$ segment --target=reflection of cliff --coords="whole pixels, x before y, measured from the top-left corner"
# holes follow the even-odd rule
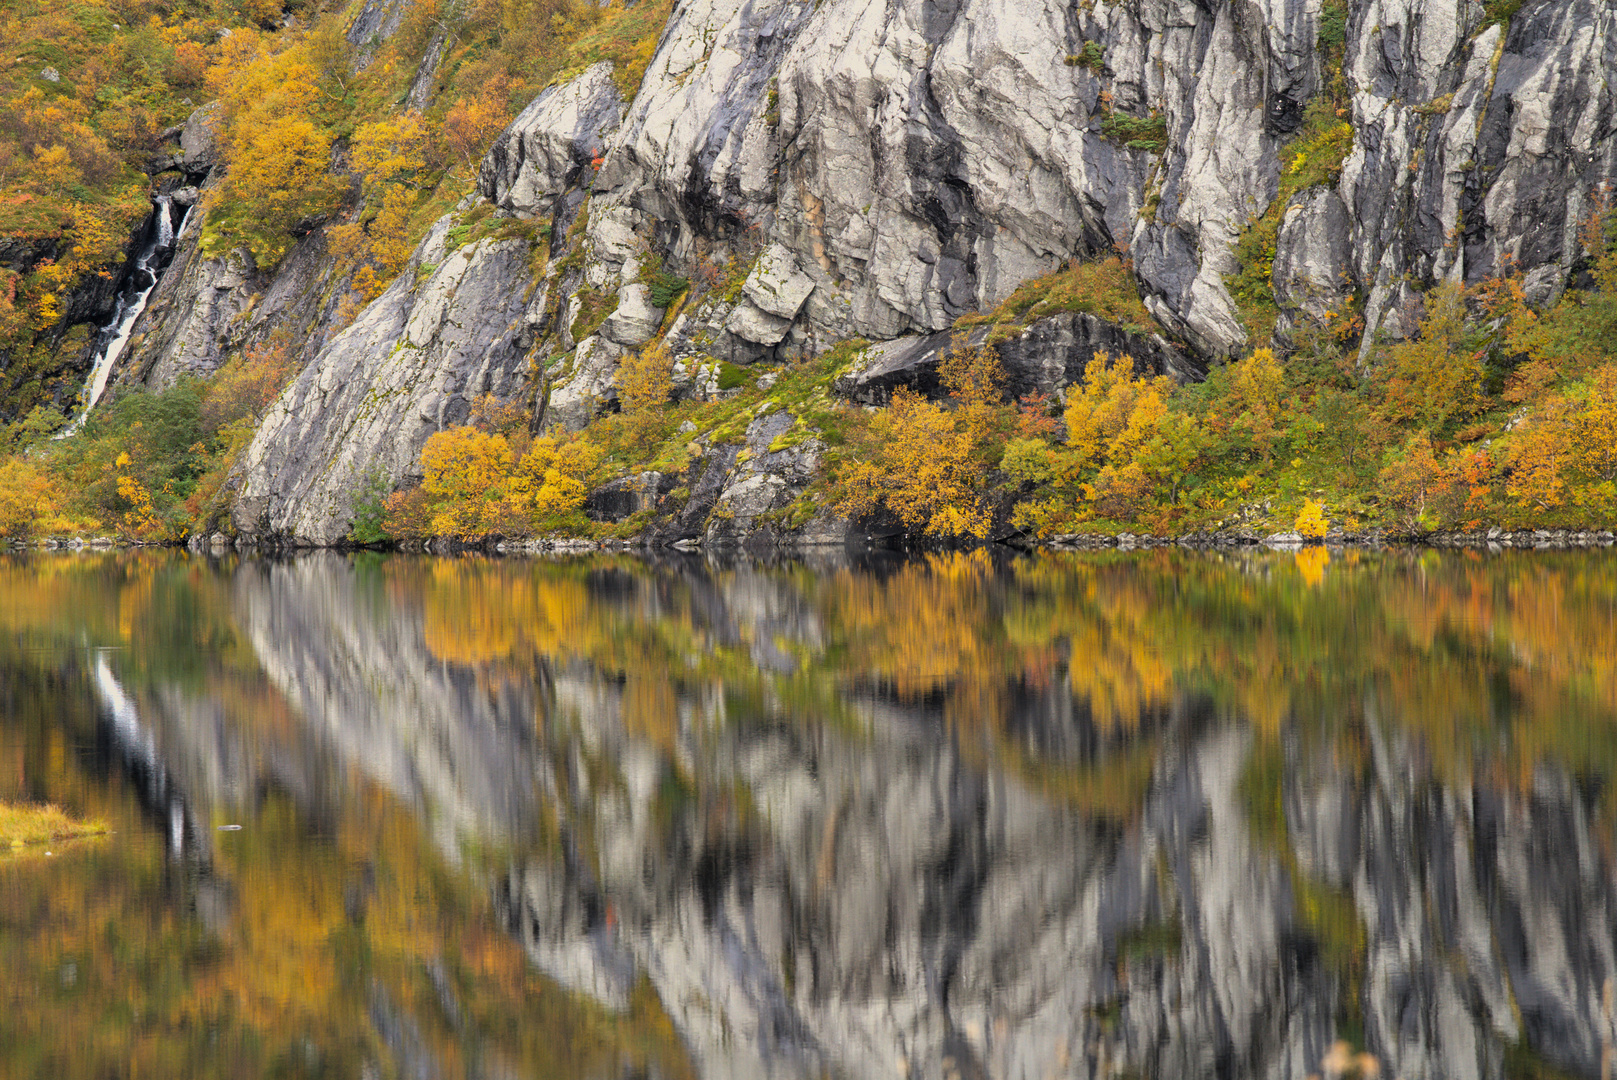
[[[537,699],[534,686],[507,680],[486,681],[464,666],[440,662],[425,647],[419,606],[395,602],[383,592],[381,580],[362,577],[350,561],[333,553],[286,562],[247,562],[236,573],[237,619],[269,678],[314,735],[329,744],[336,759],[361,770],[427,813],[442,841],[452,842],[458,830],[473,829],[486,840],[531,832],[538,818],[540,774],[533,739]]]
[[[1608,1075],[1616,1032],[1613,995],[1617,992],[1617,891],[1609,847],[1591,827],[1589,795],[1561,770],[1540,767],[1525,795],[1506,795],[1485,784],[1469,790],[1439,786],[1422,773],[1422,748],[1391,723],[1367,723],[1371,768],[1361,776],[1314,761],[1296,770],[1285,794],[1295,856],[1312,878],[1350,894],[1365,933],[1363,1021],[1367,1039],[1406,1076],[1499,1076],[1505,1046],[1524,1045],[1583,1076]]]
[[[436,821],[518,842],[549,838],[548,855],[518,856],[494,884],[497,906],[538,965],[570,986],[622,1007],[641,973],[650,979],[706,1076],[1100,1076],[1305,1076],[1341,1036],[1376,1054],[1385,1076],[1496,1077],[1515,1043],[1583,1075],[1597,1076],[1613,1035],[1610,999],[1617,906],[1610,853],[1583,789],[1547,765],[1526,786],[1442,781],[1398,716],[1326,716],[1324,726],[1360,725],[1367,763],[1359,769],[1273,725],[1249,726],[1172,693],[1126,725],[1093,713],[1075,687],[1095,685],[1075,651],[1039,665],[979,670],[948,693],[901,693],[838,612],[825,598],[825,575],[695,563],[659,568],[503,564],[482,593],[446,570],[437,579],[394,562],[374,581],[334,555],[239,570],[240,618],[266,669],[335,754],[409,797]],[[881,649],[913,648],[926,664],[969,653],[960,626],[937,624],[928,640],[884,639]],[[1276,758],[1280,828],[1255,824],[1253,761]],[[1005,598],[990,591],[949,605],[954,619],[1005,617]],[[1142,758],[1150,771],[1101,799],[1093,788]],[[1002,719],[972,723],[973,700]],[[502,605],[526,613],[513,623],[489,612]]]

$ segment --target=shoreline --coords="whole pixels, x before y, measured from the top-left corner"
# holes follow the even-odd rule
[[[1330,531],[1322,538],[1305,538],[1294,532],[1263,533],[1247,529],[1202,531],[1167,536],[1127,533],[1070,533],[1041,538],[1013,535],[968,545],[905,542],[905,538],[864,536],[854,533],[838,540],[775,538],[763,543],[744,540],[712,544],[694,540],[660,544],[646,537],[594,539],[562,536],[457,538],[435,537],[374,545],[310,543],[277,539],[251,541],[218,533],[170,542],[152,543],[107,536],[83,537],[48,537],[25,541],[0,538],[0,552],[45,551],[107,551],[146,548],[182,548],[194,552],[221,555],[231,551],[285,554],[307,551],[366,551],[442,555],[470,554],[501,555],[676,552],[690,554],[708,551],[792,554],[847,548],[905,553],[997,547],[1017,551],[1141,551],[1168,548],[1198,551],[1220,551],[1262,549],[1285,552],[1317,547],[1333,550],[1368,550],[1402,548],[1488,550],[1584,550],[1617,546],[1617,531],[1584,529],[1514,529],[1494,527],[1402,534],[1379,529]]]

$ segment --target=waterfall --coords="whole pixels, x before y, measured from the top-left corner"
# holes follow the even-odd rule
[[[66,438],[79,430],[104,391],[112,369],[128,342],[135,323],[144,310],[176,241],[172,200],[164,194],[155,199],[151,234],[136,258],[123,288],[119,293],[114,314],[98,336],[100,341],[90,373],[81,395],[83,410],[57,438]],[[188,216],[182,208],[182,219]]]

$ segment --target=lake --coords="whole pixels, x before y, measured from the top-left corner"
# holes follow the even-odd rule
[[[1612,1077],[1617,1014],[1617,558],[1610,553],[1328,552],[866,556],[510,559],[351,555],[213,559],[171,551],[0,556],[0,801],[50,802],[108,824],[109,835],[0,856],[0,1072],[7,1077],[1004,1077]]]

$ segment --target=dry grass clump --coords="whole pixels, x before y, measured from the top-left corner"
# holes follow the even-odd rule
[[[107,833],[107,826],[101,821],[76,821],[55,805],[31,805],[0,802],[0,849],[16,849],[30,845]]]

